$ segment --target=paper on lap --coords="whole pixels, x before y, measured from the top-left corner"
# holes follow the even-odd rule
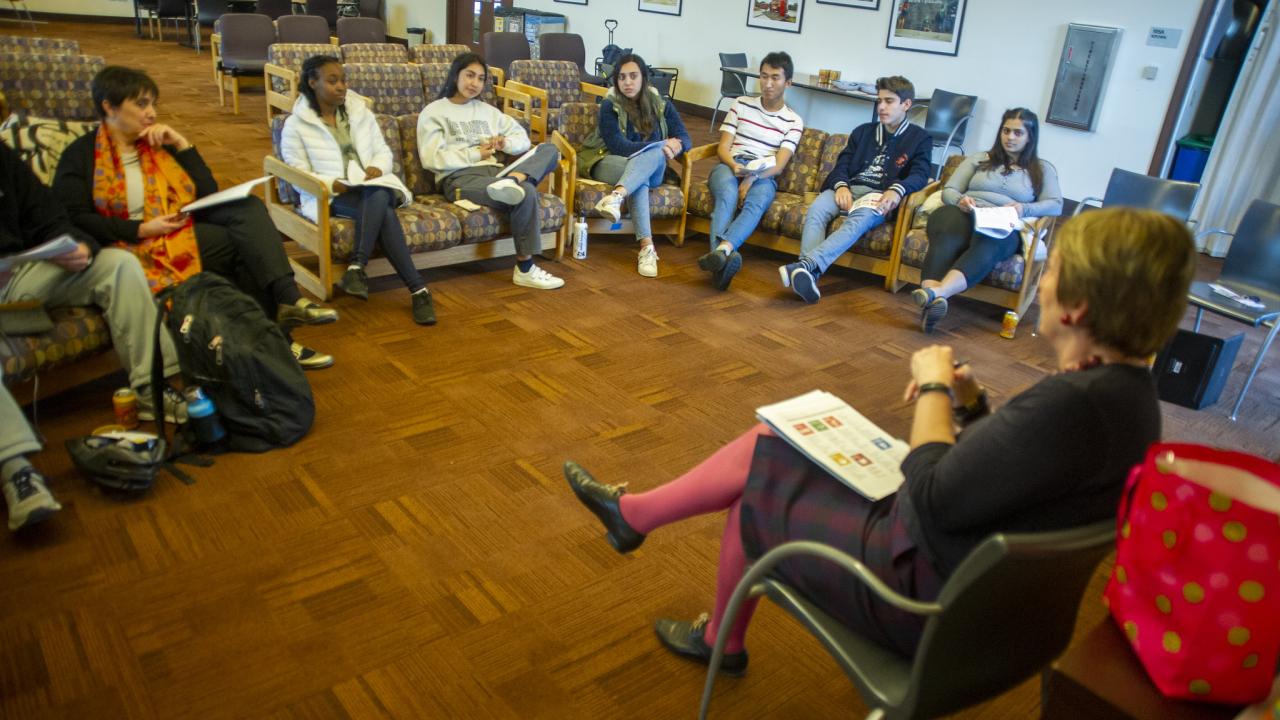
[[[270,176],[264,176],[208,195],[180,208],[180,212],[188,213],[243,199],[250,196],[254,187],[270,179]]]

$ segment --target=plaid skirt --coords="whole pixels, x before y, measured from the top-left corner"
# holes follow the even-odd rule
[[[756,559],[772,548],[789,541],[808,540],[828,544],[862,561],[883,581],[899,593],[923,601],[935,601],[944,579],[909,535],[894,495],[875,503],[863,497],[776,436],[759,436],[743,495],[740,522],[744,550],[749,558]],[[881,602],[866,585],[831,562],[809,556],[783,561],[772,574],[800,591],[817,606],[852,629],[903,655],[913,656],[926,620]]]

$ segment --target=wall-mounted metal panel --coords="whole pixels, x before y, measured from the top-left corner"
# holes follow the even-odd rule
[[[1074,24],[1069,24],[1059,64],[1046,121],[1064,126],[1091,131],[1095,128],[1102,96],[1118,45],[1121,32],[1119,28]]]

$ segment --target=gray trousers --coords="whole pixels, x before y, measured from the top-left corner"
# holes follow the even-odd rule
[[[442,193],[450,203],[460,198],[488,207],[507,212],[517,256],[531,256],[541,252],[541,236],[538,212],[539,194],[536,185],[554,170],[560,156],[554,145],[543,143],[536,147],[534,152],[515,169],[527,175],[528,179],[520,184],[525,192],[524,201],[514,206],[496,201],[489,197],[485,191],[486,187],[496,181],[496,176],[502,169],[495,166],[475,166],[456,171],[445,177],[440,183]]]
[[[150,383],[156,309],[145,275],[137,259],[126,250],[107,247],[99,252],[89,267],[78,273],[71,273],[52,263],[46,262],[27,263],[19,267],[6,285],[0,289],[0,303],[39,299],[49,308],[69,306],[96,305],[104,311],[114,347],[133,387],[140,388]],[[6,388],[0,391],[0,460],[38,451],[41,446],[16,401]],[[166,377],[179,372],[177,356],[168,333],[163,331],[161,337]]]

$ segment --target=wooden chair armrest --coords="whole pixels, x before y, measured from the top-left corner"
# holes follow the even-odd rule
[[[718,143],[714,143],[692,148],[685,155],[685,160],[687,164],[691,165],[696,162],[711,157],[716,157],[718,150]]]
[[[607,96],[608,88],[590,83],[582,82],[580,83],[582,95],[589,96],[598,98],[602,100]]]
[[[280,78],[288,85],[292,94],[296,95],[299,76],[298,72],[289,68],[270,63],[264,64],[264,79],[269,82],[270,78]]]
[[[495,94],[502,102],[504,114],[523,121],[525,125],[529,125],[532,112],[532,98],[526,93],[506,85],[500,86],[494,85]],[[518,109],[515,104],[521,105]]]
[[[548,104],[549,100],[547,90],[512,80],[507,80],[503,87],[526,95],[529,99],[525,106],[528,113],[527,117],[532,139],[536,142],[543,142],[547,137],[547,132],[549,109]],[[538,105],[535,109],[535,100]]]
[[[577,175],[576,149],[558,130],[551,133],[550,141],[558,150],[561,158],[557,170],[560,191],[559,195],[565,204],[569,218],[572,218],[574,208],[573,204]]]
[[[329,39],[330,44],[335,46],[339,46],[339,37],[331,35]]]
[[[532,100],[540,100],[543,113],[545,114],[547,108],[548,98],[548,92],[544,89],[540,88],[513,80],[507,80],[503,86],[506,89],[524,94]]]
[[[319,198],[328,198],[330,194],[329,190],[325,183],[317,176],[289,165],[273,155],[267,155],[264,159],[264,173],[288,183],[297,189]],[[328,214],[328,202],[318,202],[317,212]],[[270,201],[277,191],[272,183],[267,184],[272,187],[267,194]],[[274,204],[280,204],[278,197],[274,197]]]
[[[559,152],[562,159],[568,161],[571,166],[576,168],[576,151],[574,147],[560,131],[556,130],[551,133],[550,140]]]
[[[493,67],[489,67],[489,73],[493,80],[495,87],[505,85],[505,72],[501,68]]]

